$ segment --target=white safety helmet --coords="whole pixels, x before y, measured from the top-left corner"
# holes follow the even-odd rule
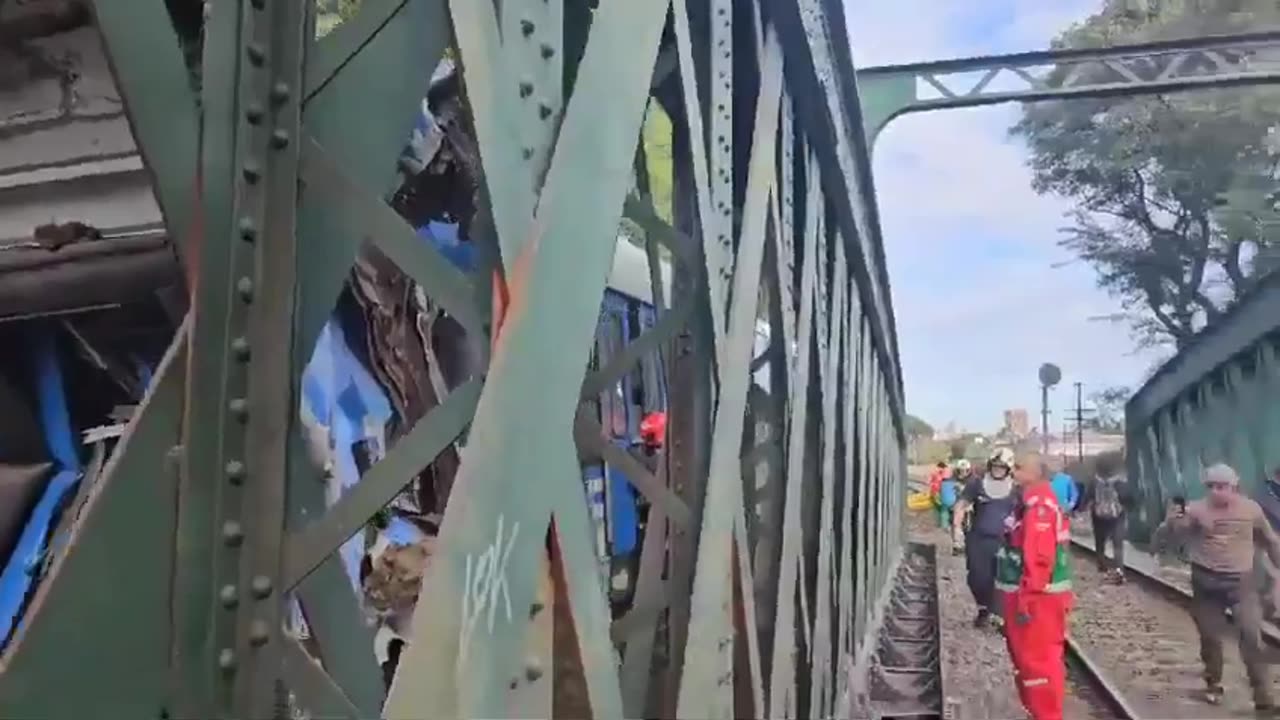
[[[993,453],[988,461],[988,467],[999,465],[1012,470],[1015,461],[1015,457],[1013,451],[1007,447],[1003,447],[998,449]]]
[[[955,469],[960,472],[968,472],[971,468],[971,464],[969,460],[964,458],[961,458],[955,462]]]

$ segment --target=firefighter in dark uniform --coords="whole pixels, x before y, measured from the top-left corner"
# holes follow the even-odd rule
[[[963,527],[968,585],[979,609],[974,623],[976,627],[1000,627],[1002,620],[1002,614],[996,589],[996,558],[1003,540],[1005,528],[1005,518],[1011,514],[1015,503],[1014,483],[1011,474],[1014,459],[1012,451],[1001,447],[988,460],[985,474],[970,481],[964,489],[956,509],[954,521],[958,529]]]

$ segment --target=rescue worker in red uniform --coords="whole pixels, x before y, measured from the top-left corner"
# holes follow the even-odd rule
[[[666,434],[667,416],[665,412],[657,411],[646,414],[642,419],[640,426],[640,433],[641,439],[646,449],[655,451],[661,449],[665,440]]]
[[[1005,632],[1020,700],[1033,720],[1062,720],[1065,694],[1065,638],[1068,613],[1072,602],[1068,520],[1051,486],[1043,460],[1039,453],[1027,452],[1019,456],[1014,467],[1014,476],[1020,490],[1020,497],[1013,513],[1006,521],[1006,539],[997,557],[997,589],[1004,593]]]

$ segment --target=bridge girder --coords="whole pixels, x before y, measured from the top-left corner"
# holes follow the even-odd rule
[[[849,716],[854,663],[866,663],[899,557],[906,472],[897,356],[865,147],[843,110],[853,82],[837,0],[651,0],[593,4],[585,0],[371,0],[321,38],[315,35],[314,0],[219,2],[207,7],[194,89],[181,59],[190,56],[160,0],[93,0],[93,18],[171,237],[187,272],[192,306],[108,462],[73,506],[10,643],[0,647],[0,707],[12,716],[313,717],[664,717]],[[317,437],[302,375],[364,250],[374,249],[488,353],[459,378],[427,378],[434,392],[360,472],[350,438]],[[446,53],[455,61],[484,183],[467,237],[477,248],[477,269],[456,264],[385,200],[403,147],[431,94],[430,71]],[[447,452],[461,455],[422,573],[395,679],[387,689],[365,599],[339,554]],[[622,217],[643,231],[654,325],[595,356],[606,290]],[[640,406],[623,385],[656,354],[672,428],[653,470],[621,447],[593,404]],[[616,467],[650,506],[639,547],[626,557],[605,546],[583,465]],[[679,88],[670,123],[673,210],[666,221],[651,204],[637,143],[657,75]],[[634,599],[607,605],[601,564],[634,559]],[[757,319],[770,318],[768,388],[753,370]],[[353,481],[339,496],[325,465]],[[659,245],[671,254],[671,287],[665,281]]]
[[[868,143],[873,144],[884,127],[895,118],[907,113],[998,104],[1008,102],[1029,102],[1078,98],[1138,95],[1280,82],[1280,30],[1251,33],[1211,36],[1093,49],[1070,49],[1016,53],[874,67],[859,70],[857,76]],[[938,92],[935,97],[922,97],[921,90],[927,86]],[[981,72],[976,82],[970,78]]]

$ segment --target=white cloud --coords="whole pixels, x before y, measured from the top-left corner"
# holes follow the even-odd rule
[[[953,0],[898,0],[894,2],[846,0],[846,10],[855,60],[861,65],[893,64],[973,55],[1015,52],[1044,49],[1051,38],[1063,29],[1100,9],[1102,0],[984,0],[980,2],[957,2]]]
[[[922,242],[930,244],[946,228],[978,226],[998,230],[1001,234],[1025,237],[1028,242],[1051,245],[1068,204],[1058,198],[1038,196],[1030,187],[1030,175],[1025,166],[1026,151],[1022,144],[1005,136],[1018,111],[1014,106],[1003,106],[944,111],[900,117],[885,129],[880,138],[873,158],[886,238],[895,252],[905,246],[909,252]]]
[[[1036,369],[1045,360],[1062,365],[1066,390],[1054,404],[1064,408],[1071,402],[1070,383],[1078,380],[1095,389],[1116,384],[1136,384],[1151,357],[1131,354],[1133,343],[1125,326],[1088,319],[1117,312],[1119,304],[1096,288],[1093,270],[1079,263],[1056,269],[1051,265],[1070,256],[1056,245],[1068,202],[1038,195],[1031,189],[1025,147],[1006,133],[1019,114],[1016,105],[903,116],[881,134],[873,159],[899,334],[909,409],[938,426],[952,420],[973,428],[996,428],[1003,408],[1039,409]],[[901,0],[847,4],[855,59],[864,66],[1045,48],[1056,33],[1098,9],[1100,0],[988,0],[984,3],[959,3],[952,0]]]

